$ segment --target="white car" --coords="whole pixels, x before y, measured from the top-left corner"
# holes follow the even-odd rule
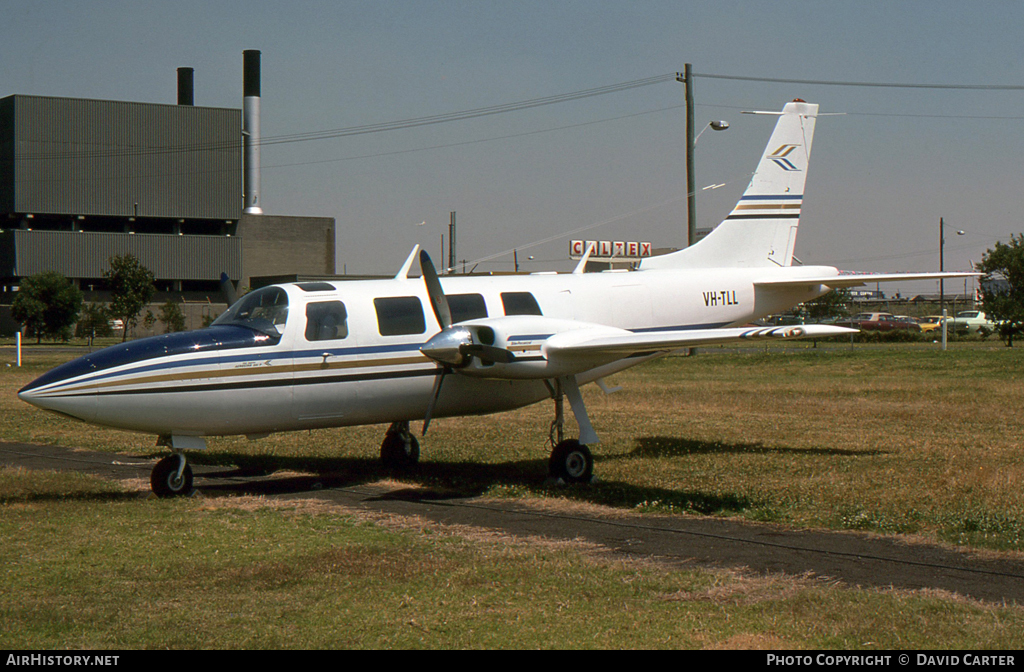
[[[987,319],[986,314],[981,311],[972,310],[958,312],[952,322],[952,326],[955,333],[963,333],[972,334],[979,333],[988,334],[995,331],[995,324]]]

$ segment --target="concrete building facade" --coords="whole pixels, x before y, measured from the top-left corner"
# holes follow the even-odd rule
[[[71,279],[85,292],[87,301],[105,300],[104,272],[111,256],[133,254],[157,276],[158,303],[169,301],[213,303],[221,301],[220,278],[224,272],[240,290],[251,286],[251,277],[293,274],[334,274],[334,218],[243,214],[242,111],[237,109],[13,95],[0,99],[0,305],[10,303],[21,279],[45,271],[56,271]]]

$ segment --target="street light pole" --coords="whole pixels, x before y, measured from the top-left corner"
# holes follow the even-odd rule
[[[940,311],[942,315],[942,349],[946,351],[947,335],[947,327],[946,312],[944,298],[944,279],[940,279]],[[944,219],[940,216],[939,229],[939,258],[940,266],[939,271],[944,273]],[[962,230],[958,230],[956,235],[963,235],[966,233]]]
[[[686,158],[688,224],[687,246],[692,246],[696,241],[696,195],[694,161],[694,150],[697,140],[709,127],[716,131],[726,130],[730,125],[724,121],[713,121],[703,128],[700,134],[694,135],[694,106],[692,64],[686,63],[684,67],[684,73],[676,73],[676,80],[684,84],[685,88],[686,128]]]
[[[942,217],[940,217],[939,228],[939,256],[940,266],[939,271],[944,273],[944,221]],[[940,311],[945,309],[944,298],[944,280],[940,278]]]
[[[685,63],[683,81],[685,88],[686,126],[686,163],[687,185],[688,227],[687,246],[692,246],[696,239],[696,203],[693,149],[695,140],[694,131],[694,111],[693,82],[691,64]]]

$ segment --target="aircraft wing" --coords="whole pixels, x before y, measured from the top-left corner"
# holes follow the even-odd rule
[[[797,287],[811,285],[825,285],[833,289],[864,286],[870,284],[884,282],[951,279],[969,277],[977,277],[982,274],[975,272],[934,272],[930,273],[897,273],[893,274],[871,273],[857,273],[806,277],[795,279],[770,279],[754,282],[755,287]]]
[[[625,357],[633,354],[663,352],[684,348],[748,340],[771,340],[821,338],[855,333],[859,330],[827,325],[793,325],[774,327],[751,327],[696,329],[683,331],[659,331],[639,333],[603,334],[589,334],[588,330],[570,331],[554,335],[546,341],[542,349],[549,361],[567,362],[573,360],[591,360],[610,356]]]

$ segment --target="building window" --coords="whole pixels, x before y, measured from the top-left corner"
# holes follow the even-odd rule
[[[528,292],[509,292],[501,294],[505,315],[542,315],[541,310],[536,300],[532,294]]]
[[[378,321],[378,332],[383,336],[422,334],[426,329],[422,305],[420,299],[416,297],[388,297],[373,299]]]
[[[348,336],[347,322],[347,312],[343,303],[339,301],[312,302],[306,305],[306,320],[305,337],[307,341],[341,340]]]

